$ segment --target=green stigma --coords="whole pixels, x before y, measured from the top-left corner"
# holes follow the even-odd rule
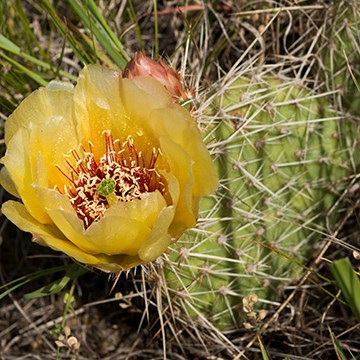
[[[96,189],[99,194],[104,197],[106,197],[114,193],[115,192],[116,182],[111,178],[107,179],[103,179],[99,185],[97,185]]]

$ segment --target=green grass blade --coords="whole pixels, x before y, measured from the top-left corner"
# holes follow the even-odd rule
[[[37,82],[39,85],[46,86],[48,82],[42,77],[41,76],[15,60],[11,58],[5,54],[4,53],[0,53],[0,56],[4,58],[5,60],[11,64],[16,67],[25,74]]]
[[[19,55],[20,53],[20,48],[10,40],[4,36],[5,35],[0,34],[0,47],[3,49]]]
[[[106,33],[102,31],[97,27],[98,23],[94,23],[89,17],[85,7],[76,0],[68,0],[69,4],[73,8],[74,12],[78,15],[85,26],[92,32],[95,37],[99,42],[106,52],[121,69],[124,69],[130,57],[126,57],[120,53],[118,48],[114,44],[112,40]],[[87,6],[89,1],[87,0]],[[91,10],[91,8],[88,9]]]
[[[339,342],[334,333],[329,329],[331,337],[332,342],[338,359],[341,360],[347,360],[347,358],[341,347]]]
[[[101,26],[104,31],[112,41],[117,48],[120,52],[124,59],[126,63],[125,64],[130,60],[130,58],[124,49],[123,45],[122,44],[119,40],[118,38],[107,24],[106,20],[104,18],[93,0],[87,0],[87,3],[91,12],[97,20],[98,22]]]
[[[69,267],[73,265],[74,264],[69,264],[71,265],[66,265],[43,270],[27,275],[21,277],[1,286],[0,285],[0,290],[7,289],[0,293],[0,300],[7,296],[9,294],[14,290],[30,282],[42,277],[48,276],[48,275],[63,271],[68,269]]]
[[[43,58],[50,62],[50,59],[48,55],[44,50],[39,42],[37,37],[32,29],[30,24],[29,19],[26,15],[24,8],[25,6],[24,1],[16,0],[15,5],[15,10],[17,15],[20,19],[23,29],[22,33],[24,38],[27,50],[31,55],[34,55],[34,49],[36,48],[42,58]]]
[[[41,297],[52,295],[59,293],[68,283],[70,281],[69,277],[65,275],[65,276],[32,292],[24,295],[25,300],[28,300]]]
[[[134,30],[138,41],[138,45],[141,50],[144,50],[144,42],[143,40],[141,31],[137,17],[137,15],[133,5],[132,0],[128,0],[128,4],[129,6],[127,10],[128,15],[134,26]]]
[[[80,266],[76,264],[72,264],[67,270],[65,275],[61,278],[56,280],[55,281],[40,288],[30,293],[25,294],[24,297],[27,300],[56,294],[63,290],[70,280],[74,280],[88,271],[87,269]]]
[[[335,279],[337,285],[341,290],[343,295],[351,309],[356,318],[360,323],[360,282],[358,277],[355,273],[352,266],[351,262],[348,258],[344,258],[337,261],[330,265],[330,269]]]
[[[44,61],[37,59],[37,58],[23,52],[16,44],[6,37],[4,35],[0,34],[0,49],[2,49],[18,56],[23,59],[28,61],[35,65],[39,66],[47,70],[51,70],[52,68],[50,64]],[[71,80],[76,80],[76,77],[69,73],[65,71],[60,70],[59,73],[60,75],[65,77]]]
[[[94,61],[80,43],[76,39],[73,35],[68,28],[67,24],[65,24],[63,20],[59,17],[58,13],[49,0],[40,0],[39,3],[42,7],[48,13],[52,20],[54,24],[58,29],[66,38],[70,46],[74,52],[77,58],[84,64],[93,63]]]
[[[269,358],[267,354],[267,352],[259,335],[258,338],[258,339],[263,360],[269,360]]]

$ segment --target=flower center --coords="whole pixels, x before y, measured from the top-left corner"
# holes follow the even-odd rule
[[[64,185],[63,192],[57,187],[58,191],[67,195],[79,218],[83,221],[86,229],[95,221],[100,220],[109,206],[119,201],[127,202],[136,199],[140,199],[143,193],[158,190],[162,193],[166,192],[162,177],[154,167],[160,154],[160,149],[153,148],[150,157],[147,161],[142,153],[137,151],[133,139],[129,136],[126,141],[121,143],[119,139],[114,140],[110,131],[105,131],[106,153],[97,161],[93,151],[94,145],[89,141],[89,151],[82,146],[79,151],[71,150],[72,161],[66,160],[68,167],[68,172],[64,171],[57,164],[56,166],[60,171],[70,182],[70,186]]]

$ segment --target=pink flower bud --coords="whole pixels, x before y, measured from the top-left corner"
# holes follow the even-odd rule
[[[151,76],[160,82],[165,88],[171,97],[176,100],[185,100],[192,97],[192,92],[185,89],[183,78],[179,74],[164,63],[162,59],[158,62],[148,57],[141,52],[135,54],[125,68],[123,76],[130,79],[140,76]]]

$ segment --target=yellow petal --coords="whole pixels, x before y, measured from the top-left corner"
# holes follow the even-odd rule
[[[149,120],[149,115],[152,110],[162,108],[166,108],[172,105],[172,100],[165,89],[163,85],[152,77],[137,77],[131,80],[127,79],[123,79],[120,84],[121,88],[121,94],[124,105],[130,117],[134,117],[141,127],[145,126],[147,128]]]
[[[49,182],[51,187],[56,184],[61,185],[64,180],[63,175],[56,169],[55,164],[64,165],[65,162],[63,154],[67,152],[78,144],[78,139],[75,126],[73,114],[73,92],[63,86],[63,89],[55,88],[50,86],[50,88],[41,88],[31,94],[22,102],[8,119],[5,126],[5,137],[7,145],[17,132],[26,130],[29,134],[29,146],[26,150],[26,155],[29,159],[32,173],[35,173],[35,165],[38,154],[41,153],[48,169]],[[30,178],[28,182],[33,182],[35,178]]]
[[[136,255],[143,242],[146,240],[150,233],[150,228],[144,223],[135,219],[129,218],[127,212],[113,210],[106,213],[99,221],[94,223],[85,231],[83,224],[70,204],[69,200],[66,196],[61,194],[54,190],[35,188],[41,202],[55,224],[72,243],[81,249],[92,254],[98,254],[103,253],[107,255],[118,255],[116,254]],[[154,214],[136,214],[145,221],[154,221]],[[150,210],[153,205],[150,200],[147,206],[142,206]],[[155,205],[155,212],[159,211]]]
[[[68,153],[79,144],[75,135],[74,128],[67,127],[65,122],[61,127],[61,123],[56,125],[49,123],[41,127],[34,127],[30,133],[30,154],[31,162],[34,174],[39,175],[38,171],[36,168],[39,164],[39,154],[41,154],[42,167],[46,169],[48,186],[52,188],[56,185],[61,189],[66,181],[64,176],[55,165],[59,165],[61,169],[67,169],[66,159],[64,154]],[[36,181],[36,177],[32,180]]]
[[[124,213],[117,216],[105,216],[99,221],[92,224],[86,231],[86,239],[94,245],[95,245],[104,253],[108,255],[122,254],[131,255],[136,255],[139,249],[148,237],[150,233],[150,229],[144,224],[135,220],[124,217]]]
[[[23,202],[30,213],[35,219],[42,223],[49,223],[52,221],[36,199],[36,195],[32,186],[35,179],[35,172],[36,164],[31,164],[30,153],[29,134],[26,129],[20,128],[11,138],[9,141],[6,154],[2,160],[7,172],[16,188],[17,191]]]
[[[128,128],[128,118],[121,99],[119,82],[121,81],[121,74],[113,70],[108,69],[99,65],[87,65],[81,72],[79,76],[79,80],[76,86],[74,98],[76,118],[84,136],[82,142],[86,143],[89,139],[95,146],[94,150],[97,158],[99,158],[104,154],[105,144],[103,132],[106,130],[112,130],[112,134],[115,138],[126,139],[127,135],[125,135]]]
[[[47,246],[56,251],[61,251],[74,259],[82,263],[96,267],[104,271],[112,271],[114,272],[127,270],[144,262],[137,256],[120,255],[108,256],[104,254],[92,255],[83,251],[67,240],[55,226],[49,225],[43,225],[38,222],[29,214],[24,205],[18,202],[12,201],[8,201],[2,205],[2,212],[5,216],[22,230],[33,234],[33,241],[43,246]]]
[[[46,89],[51,90],[63,90],[68,91],[72,93],[74,89],[74,85],[72,83],[65,81],[54,80],[50,81],[46,87]]]
[[[102,252],[100,248],[95,244],[90,243],[86,237],[83,222],[78,217],[75,211],[71,205],[69,199],[66,195],[61,194],[55,190],[49,189],[45,189],[34,186],[37,198],[39,202],[43,207],[54,224],[55,224],[68,240],[83,251],[94,255]]]
[[[193,196],[200,196],[206,195],[214,191],[218,183],[216,172],[214,165],[207,149],[201,137],[201,135],[194,121],[191,117],[187,110],[179,106],[175,106],[171,109],[160,109],[152,111],[150,118],[150,122],[153,128],[153,132],[159,136],[163,136],[169,138],[175,143],[181,146],[191,158],[193,162],[191,170],[193,174]]]
[[[143,263],[143,261],[138,256],[120,255],[112,256],[100,255],[98,256],[100,263],[95,265],[95,267],[103,271],[108,272],[119,272],[128,270]]]
[[[12,114],[8,118],[5,124],[5,140],[6,144],[20,128],[30,129],[35,126],[42,126],[49,121],[56,123],[64,121],[67,123],[62,126],[69,125],[68,122],[72,120],[72,91],[70,88],[54,89],[40,88],[32,93],[24,99]],[[61,137],[61,133],[57,135],[63,140],[67,138]],[[56,139],[51,140],[56,141]]]
[[[4,167],[2,167],[0,173],[0,183],[6,191],[16,197],[20,198],[20,195],[19,195],[15,185],[8,172],[6,168]]]
[[[162,209],[167,206],[166,202],[164,198],[159,191],[157,191],[150,193],[144,193],[141,197],[141,199],[137,199],[127,202],[122,202],[120,201],[111,206],[106,212],[106,216],[116,216],[120,214],[124,217],[138,221],[144,224],[150,228],[152,228],[158,217]]]
[[[161,170],[159,170],[159,174],[166,180],[166,186],[167,192],[163,195],[167,197],[166,198],[168,204],[177,205],[179,200],[180,194],[180,187],[178,179],[174,176],[174,174]]]
[[[120,129],[119,136],[120,139],[126,138],[129,134],[135,141],[135,143],[141,143],[139,149],[146,153],[149,149],[158,148],[157,137],[153,135],[149,121],[149,115],[152,109],[160,108],[171,104],[171,99],[166,92],[163,86],[157,81],[149,77],[141,77],[131,80],[122,78],[119,83],[119,87],[121,94],[121,100],[124,105],[126,116],[122,118],[120,123],[115,126]]]
[[[158,257],[164,253],[167,248],[170,244],[171,240],[171,236],[169,234],[169,228],[173,220],[175,213],[174,207],[167,207],[162,210],[149,236],[145,242],[144,242],[139,250],[139,256],[144,262],[148,262],[153,261]]]
[[[98,258],[82,251],[67,240],[55,226],[47,225],[43,225],[34,219],[25,208],[25,206],[18,202],[12,201],[8,201],[2,205],[2,212],[5,216],[22,230],[28,232],[32,233],[34,237],[34,241],[42,245],[46,245],[54,250],[64,252],[78,261],[87,264],[97,264],[101,262]]]
[[[193,178],[191,170],[192,161],[188,154],[183,149],[180,145],[176,144],[168,138],[162,137],[160,141],[162,151],[168,162],[171,170],[170,171],[177,179],[179,183],[180,192],[173,223],[170,229],[171,235],[175,237],[179,236],[186,228],[192,227],[196,224],[197,213],[194,213],[192,191],[193,193]]]

